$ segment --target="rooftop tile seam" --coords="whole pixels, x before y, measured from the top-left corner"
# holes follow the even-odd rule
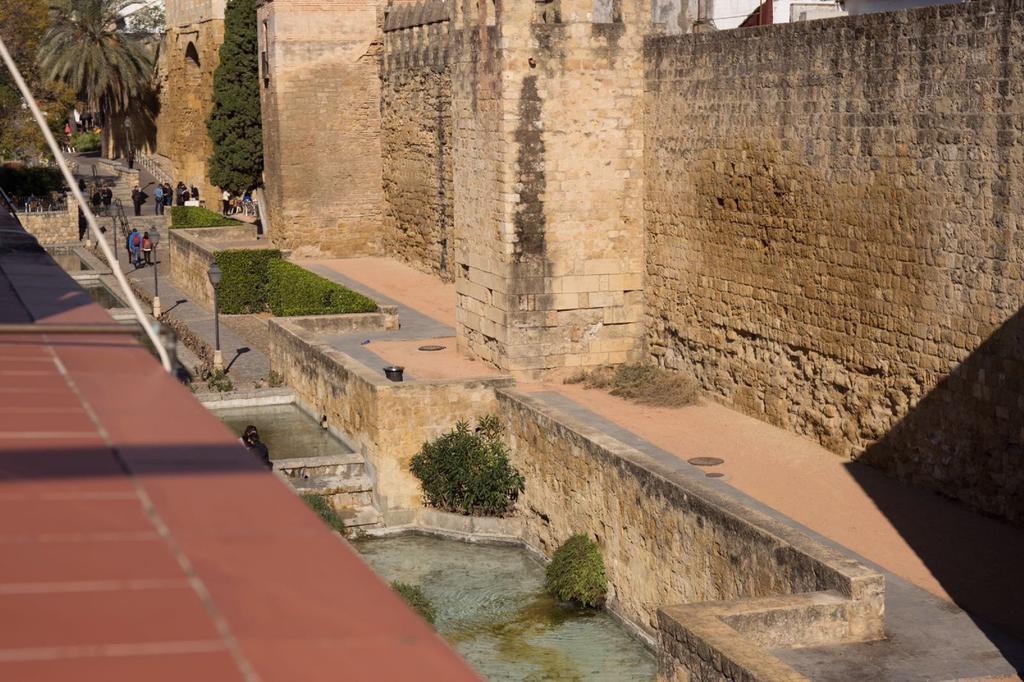
[[[12,582],[0,583],[0,595],[45,594],[83,592],[112,592],[163,589],[187,589],[191,587],[185,578],[175,579],[140,579],[73,581],[27,582]]]
[[[78,398],[105,443],[110,447],[114,457],[122,471],[129,478],[146,517],[166,544],[185,576],[188,584],[201,603],[215,630],[221,638],[224,649],[228,651],[242,676],[247,682],[259,682],[260,679],[231,630],[226,619],[214,602],[212,596],[195,569],[191,561],[174,537],[153,502],[121,453],[87,398],[83,395],[55,349],[47,346],[56,364],[71,390]]]
[[[0,649],[0,663],[42,661],[64,658],[87,658],[152,656],[219,652],[225,650],[224,643],[218,640],[200,639],[145,643],[119,643],[99,645],[88,645]]]

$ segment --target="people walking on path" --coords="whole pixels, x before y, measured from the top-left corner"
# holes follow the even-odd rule
[[[145,265],[152,265],[152,245],[148,231],[143,233],[141,244],[142,251]]]
[[[113,197],[113,193],[110,187],[104,187],[101,191],[102,202],[105,212],[109,213],[109,209],[111,205]]]
[[[225,189],[222,194],[222,210],[224,217],[229,215],[231,199],[231,195],[229,191]]]
[[[142,235],[134,227],[128,236],[128,241],[132,264],[136,268],[141,267]]]
[[[186,201],[188,197],[188,191],[186,186],[183,182],[179,181],[176,188],[176,206],[184,206]]]
[[[154,200],[155,202],[154,207],[155,215],[163,215],[164,211],[164,190],[162,185],[157,184],[154,193]]]
[[[137,184],[132,190],[131,197],[134,209],[134,214],[136,217],[141,216],[141,209],[145,196]]]
[[[199,200],[199,192],[198,188],[193,184],[190,189],[191,198],[194,202]]]
[[[164,196],[164,208],[173,206],[173,191],[171,186],[169,182],[163,184]]]

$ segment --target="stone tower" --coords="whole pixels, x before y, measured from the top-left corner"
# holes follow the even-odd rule
[[[534,376],[554,371],[638,359],[642,341],[642,283],[644,236],[642,226],[642,37],[649,18],[639,0],[553,0],[549,2],[462,1],[456,12],[453,100],[455,217],[459,340],[461,348],[521,377]]]

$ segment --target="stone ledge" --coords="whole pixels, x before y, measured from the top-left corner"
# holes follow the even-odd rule
[[[680,665],[698,679],[758,680],[803,680],[808,679],[765,650],[771,648],[807,646],[852,641],[845,626],[849,624],[847,610],[850,600],[835,592],[826,591],[757,599],[746,599],[678,605],[659,610],[659,676],[665,679],[679,678],[676,668]]]
[[[479,542],[520,545],[526,547],[523,538],[524,523],[522,517],[483,517],[469,516],[446,512],[435,509],[422,507],[413,509],[391,510],[384,514],[385,527],[369,532],[368,534],[381,537],[406,533],[418,533],[472,542]]]

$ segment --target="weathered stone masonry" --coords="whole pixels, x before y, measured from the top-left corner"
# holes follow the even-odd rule
[[[258,37],[261,54],[261,89],[267,205],[274,243],[282,248],[340,256],[376,254],[381,253],[383,220],[380,104],[381,12],[376,2],[359,0],[326,0],[318,3],[298,0],[265,0],[258,9]]]
[[[381,112],[382,122],[383,185],[386,205],[384,233],[384,253],[448,280],[454,279],[452,130],[449,5],[438,0],[422,4],[397,6],[388,13],[384,26],[385,53],[382,74]]]
[[[1024,522],[1024,330],[1019,312],[1024,299],[1024,239],[1020,230],[1024,195],[1024,5],[1020,0],[983,1],[906,12],[649,40],[645,46],[645,214],[648,246],[645,296],[649,348],[661,364],[697,376],[709,393],[756,416],[815,438],[838,453],[857,457],[1018,523]]]
[[[212,205],[218,201],[219,192],[208,180],[207,160],[212,153],[212,143],[207,133],[206,120],[212,110],[213,74],[219,62],[219,49],[224,39],[224,10],[226,0],[166,0],[167,29],[160,51],[159,72],[161,92],[156,151],[172,160],[178,180],[195,185],[204,199]]]
[[[559,3],[462,3],[456,20],[458,52],[453,71],[455,224],[460,347],[522,377],[553,370],[623,361],[639,356],[642,333],[642,148],[641,35],[648,20],[643,2],[624,2],[619,5],[564,0]]]

